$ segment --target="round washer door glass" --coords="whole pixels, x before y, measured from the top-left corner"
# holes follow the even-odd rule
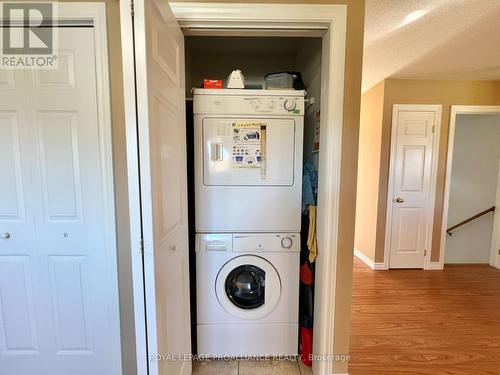
[[[249,264],[245,264],[237,267],[230,272],[226,279],[225,286],[227,296],[233,304],[240,308],[248,310],[257,308],[263,305],[265,301],[265,271],[258,267]]]
[[[232,259],[225,264],[220,270],[216,280],[216,292],[219,302],[226,311],[232,315],[244,319],[258,319],[270,313],[277,306],[281,292],[281,283],[278,273],[272,264],[265,259],[255,255],[243,255]]]

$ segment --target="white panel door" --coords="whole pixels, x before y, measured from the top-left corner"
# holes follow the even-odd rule
[[[23,71],[5,71],[0,71],[0,165],[2,176],[0,184],[0,373],[8,375],[29,374],[49,369],[42,360],[45,349],[43,342],[44,338],[39,331],[47,316],[40,317],[37,313],[39,304],[44,302],[41,294],[48,292],[39,288],[39,274],[45,272],[40,267],[37,257],[37,241],[35,231],[32,176],[32,161],[33,145],[30,128],[26,125],[27,121],[25,93],[25,75]]]
[[[390,238],[390,268],[423,268],[431,220],[433,213],[432,187],[433,149],[437,115],[435,111],[401,110],[394,112],[396,130],[392,133],[396,137],[393,141],[393,172],[393,184],[392,205],[392,218]]]
[[[7,72],[9,87],[0,85],[0,163],[8,178],[1,183],[0,206],[0,267],[0,369],[1,375],[44,374],[62,375],[73,374],[117,374],[116,346],[118,342],[119,318],[114,312],[117,296],[112,294],[116,290],[116,272],[109,269],[112,248],[107,245],[102,146],[99,136],[94,39],[94,28],[64,28],[59,30],[59,67],[55,70],[42,70]]]
[[[144,251],[144,259],[148,352],[150,358],[156,354],[163,355],[162,360],[150,360],[149,367],[150,374],[191,374],[191,363],[188,356],[191,352],[190,330],[187,197],[187,181],[185,116],[184,37],[166,1],[156,0],[135,1],[135,31],[140,173]]]

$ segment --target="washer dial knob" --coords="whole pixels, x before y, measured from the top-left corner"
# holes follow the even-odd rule
[[[291,112],[292,111],[296,108],[296,103],[294,99],[286,99],[284,103],[284,107],[287,111]]]
[[[283,237],[281,241],[281,245],[282,247],[287,249],[291,248],[293,243],[291,238],[289,237]]]
[[[259,108],[261,103],[257,100],[252,100],[251,102],[252,108],[256,110],[257,109]]]

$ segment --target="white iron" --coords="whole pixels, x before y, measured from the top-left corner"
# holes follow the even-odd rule
[[[244,89],[245,85],[244,84],[245,79],[241,71],[240,69],[232,71],[227,80],[227,88],[230,89]]]

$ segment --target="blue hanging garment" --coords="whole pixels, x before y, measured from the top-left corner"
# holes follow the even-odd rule
[[[316,170],[314,166],[310,163],[304,162],[303,169],[302,199],[302,211],[303,213],[307,212],[307,205],[316,205],[317,200],[318,180],[318,175]]]

